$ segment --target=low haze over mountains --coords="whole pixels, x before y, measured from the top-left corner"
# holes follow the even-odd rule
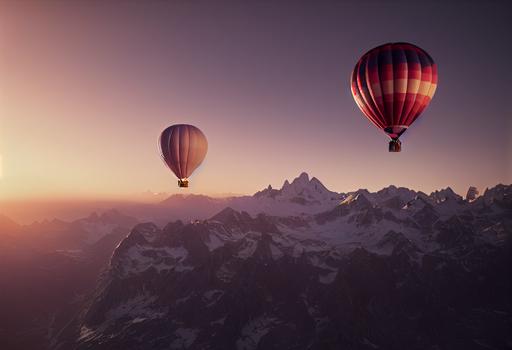
[[[251,196],[219,198],[174,195],[157,204],[133,204],[71,222],[55,220],[21,226],[6,217],[0,217],[1,291],[0,333],[4,348],[75,349],[392,349],[398,348],[419,349],[502,349],[512,346],[510,331],[512,326],[510,273],[512,241],[512,186],[499,185],[479,195],[474,189],[466,200],[448,188],[429,194],[391,186],[374,193],[364,190],[343,194],[330,191],[318,180],[303,173],[291,182],[286,181],[280,189],[267,188]]]

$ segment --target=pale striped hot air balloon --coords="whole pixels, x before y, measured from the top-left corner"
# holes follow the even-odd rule
[[[391,139],[389,146],[389,152],[399,152],[401,148],[400,137],[427,107],[435,92],[437,85],[437,66],[429,54],[417,46],[407,43],[389,43],[373,49],[363,55],[354,68],[351,79],[351,88],[353,96],[358,106],[367,118],[376,126],[387,134]]]
[[[206,155],[208,147],[207,139],[201,130],[194,126],[185,124],[176,124],[165,129],[161,134],[159,140],[159,146],[162,159],[169,168],[177,177],[179,187],[188,187],[188,179],[194,171],[202,162]]]

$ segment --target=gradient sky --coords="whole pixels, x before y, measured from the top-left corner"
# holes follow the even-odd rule
[[[1,199],[123,197],[146,190],[178,192],[175,178],[164,166],[157,153],[157,138],[162,129],[174,123],[191,123],[202,129],[209,139],[209,153],[201,168],[191,177],[190,194],[252,193],[270,184],[276,187],[304,171],[319,178],[331,190],[348,191],[363,188],[377,190],[392,183],[427,192],[448,186],[463,194],[470,184],[482,188],[512,181],[512,62],[512,7],[509,1],[405,1],[178,1],[117,2],[3,1],[0,6],[0,193]],[[387,152],[387,137],[373,126],[356,107],[350,92],[349,77],[355,63],[364,52],[385,42],[408,41],[427,50],[439,66],[439,85],[431,105],[402,138],[403,153],[391,154]]]

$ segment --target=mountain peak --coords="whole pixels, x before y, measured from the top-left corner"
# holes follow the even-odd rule
[[[487,203],[491,203],[497,201],[502,201],[506,199],[510,199],[512,195],[512,185],[509,185],[499,184],[491,188],[486,188],[482,197],[485,202]]]
[[[146,242],[153,242],[160,230],[155,224],[150,222],[145,223],[140,223],[133,227],[130,233],[124,241],[131,243],[130,245],[135,243],[142,244]],[[132,240],[134,242],[128,242]]]
[[[212,217],[210,220],[215,221],[217,221],[225,223],[239,222],[243,220],[251,219],[250,215],[245,212],[241,212],[237,211],[230,207],[227,207]]]
[[[451,188],[452,187],[447,187],[447,188],[439,190],[437,190],[431,193],[430,197],[435,201],[438,203],[444,202],[447,200],[457,201],[462,200],[462,197],[454,192]]]
[[[393,185],[388,185],[390,186],[385,187],[378,191],[376,192],[379,194],[393,194],[397,192],[398,190],[398,188],[397,187]]]
[[[239,213],[235,210],[232,208],[228,206],[215,215],[209,220],[212,220],[223,221],[223,219],[227,218],[236,217]]]
[[[256,193],[253,197],[262,198],[267,198],[275,200],[282,203],[289,202],[303,206],[307,205],[320,206],[324,206],[337,205],[332,201],[337,201],[343,197],[340,193],[333,192],[328,189],[315,177],[310,178],[307,172],[303,172],[291,181],[286,180],[280,189],[274,189],[270,186],[263,190]]]
[[[294,185],[305,185],[309,183],[309,176],[307,173],[303,172],[298,176],[298,177],[293,180],[291,184]]]
[[[479,196],[479,192],[476,186],[470,186],[467,192],[466,196],[466,200],[469,201],[473,201]]]
[[[309,176],[306,172],[302,172],[299,176],[299,177],[294,180],[294,181],[298,179],[302,181],[309,181]]]

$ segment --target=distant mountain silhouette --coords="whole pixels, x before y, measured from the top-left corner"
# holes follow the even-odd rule
[[[87,296],[93,291],[100,272],[106,267],[114,249],[138,222],[135,218],[126,216],[112,209],[101,214],[93,213],[89,217],[70,222],[59,220],[48,220],[28,225],[19,225],[4,216],[0,218],[0,349],[49,349],[58,332],[79,312],[83,309],[88,301]]]

